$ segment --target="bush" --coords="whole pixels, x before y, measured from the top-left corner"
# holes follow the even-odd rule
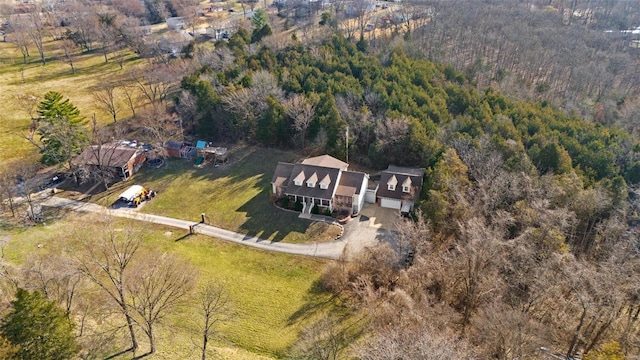
[[[290,203],[290,199],[287,197],[285,197],[282,201],[283,207],[285,208],[289,208]]]
[[[331,210],[329,209],[331,208],[326,208],[325,211],[325,215],[327,216],[331,216],[332,214]]]
[[[315,214],[319,214],[319,208],[317,204],[314,204],[314,205],[311,210],[311,213]]]
[[[296,201],[294,208],[295,211],[302,211],[303,207],[303,206],[302,202],[298,200],[299,201]]]

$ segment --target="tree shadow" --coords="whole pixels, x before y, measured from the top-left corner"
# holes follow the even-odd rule
[[[120,356],[130,352],[133,352],[133,348],[129,348],[108,356],[103,359],[105,360],[109,360],[118,358]],[[134,359],[136,358],[135,356]]]
[[[304,322],[308,320],[320,312],[324,312],[328,308],[334,308],[334,310],[340,309],[342,306],[339,302],[339,295],[335,294],[331,294],[324,289],[322,283],[321,279],[317,278],[312,284],[305,295],[304,304],[292,314],[291,314],[287,320],[287,325],[291,326],[297,323]],[[332,311],[333,314],[336,311]]]
[[[272,205],[265,191],[263,191],[241,206],[236,211],[242,212],[246,213],[247,219],[240,227],[241,231],[252,237],[255,236],[275,242],[280,242],[293,232],[304,234],[311,223],[298,218],[299,214],[284,211]]]

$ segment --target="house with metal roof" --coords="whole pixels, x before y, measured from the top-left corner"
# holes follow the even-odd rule
[[[348,164],[328,155],[324,155],[306,159],[300,163],[296,164],[281,162],[277,165],[271,182],[273,195],[276,199],[287,197],[292,201],[303,203],[303,213],[310,213],[315,204],[321,209],[347,209],[354,213],[359,213],[364,205],[369,176],[365,173],[348,171]]]

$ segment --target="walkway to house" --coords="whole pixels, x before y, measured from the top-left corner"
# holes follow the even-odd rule
[[[274,242],[257,237],[234,232],[213,226],[180,219],[171,218],[157,215],[141,213],[127,208],[111,209],[95,204],[52,196],[50,196],[40,202],[40,206],[64,208],[87,213],[96,213],[148,222],[188,230],[192,225],[195,233],[265,250],[300,255],[331,259],[339,259],[342,255],[346,246],[345,238],[331,242],[307,244],[294,244]]]

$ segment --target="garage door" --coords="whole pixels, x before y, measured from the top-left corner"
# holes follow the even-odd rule
[[[399,200],[382,198],[381,201],[381,207],[387,208],[391,208],[400,210],[401,206],[401,201]]]

